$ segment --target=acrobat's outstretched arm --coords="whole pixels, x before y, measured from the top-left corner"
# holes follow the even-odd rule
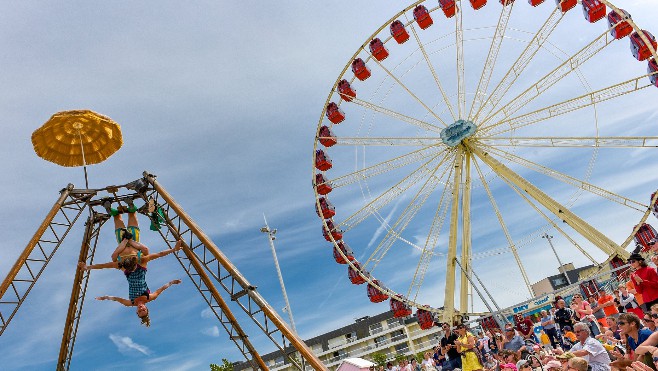
[[[179,279],[175,279],[164,285],[158,289],[153,293],[149,295],[149,301],[152,301],[158,298],[161,293],[165,291],[166,289],[175,284],[180,284],[182,281]]]
[[[88,270],[95,269],[101,269],[114,268],[119,269],[118,262],[112,262],[97,264],[88,265],[87,266],[85,262],[79,262],[78,265],[79,268],[86,271]]]
[[[124,305],[125,306],[131,306],[133,305],[131,301],[127,299],[122,298],[113,296],[103,296],[99,297],[96,297],[96,300],[102,300],[100,301],[107,300],[115,301],[117,302]]]
[[[157,253],[146,255],[141,259],[147,262],[154,260],[167,255],[173,252],[178,251],[182,249],[182,240],[178,240],[174,248],[161,251]]]

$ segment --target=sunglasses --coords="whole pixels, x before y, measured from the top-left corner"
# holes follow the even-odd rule
[[[656,319],[658,319],[658,314],[654,313],[652,313],[651,316],[651,318]]]
[[[627,322],[621,321],[616,322],[619,324],[617,325],[623,325],[627,324]]]
[[[652,359],[654,363],[658,362],[658,357],[657,356],[653,356]]]
[[[628,261],[629,263],[633,263],[638,262],[638,260],[630,259]]]

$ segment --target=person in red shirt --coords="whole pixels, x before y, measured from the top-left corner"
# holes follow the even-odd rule
[[[658,274],[655,268],[647,266],[644,257],[636,253],[630,256],[628,260],[631,266],[632,271],[631,276],[631,280],[634,284],[637,292],[641,294],[644,302],[642,305],[645,312],[649,312],[652,305],[658,303]]]

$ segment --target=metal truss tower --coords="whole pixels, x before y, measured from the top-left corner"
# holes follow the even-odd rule
[[[157,221],[161,226],[159,234],[170,248],[180,239],[184,242],[182,251],[174,255],[233,343],[254,369],[269,370],[227,303],[232,300],[242,313],[241,317],[246,317],[255,324],[256,331],[268,338],[292,365],[301,370],[311,367],[316,370],[328,370],[298,336],[288,326],[251,284],[161,185],[156,180],[156,176],[144,171],[142,178],[128,184],[97,189],[75,189],[72,184],[61,190],[59,197],[5,278],[0,286],[0,337],[2,335],[75,223],[88,209],[88,214],[78,260],[92,265],[101,228],[110,217],[102,206],[103,200],[109,196],[113,202],[125,203],[129,200],[141,199],[148,203],[150,199],[163,213],[150,214],[145,210],[138,211]],[[57,370],[69,370],[71,362],[78,326],[82,316],[85,295],[91,271],[76,270],[57,365]],[[299,353],[300,358],[294,356],[295,351]]]

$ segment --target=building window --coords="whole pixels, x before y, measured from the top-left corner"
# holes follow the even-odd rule
[[[347,358],[348,354],[344,349],[342,349],[333,353],[334,361],[337,360],[341,360],[345,358]]]
[[[408,352],[409,350],[408,344],[405,342],[406,343],[399,344],[395,346],[395,349],[398,354]]]
[[[391,318],[387,320],[387,327],[390,328],[398,327],[398,326],[402,325],[402,321],[404,321],[400,318]]]
[[[556,288],[563,286],[567,284],[567,282],[564,276],[559,276],[553,279],[553,287]]]
[[[383,331],[383,327],[381,321],[380,323],[376,323],[369,326],[370,331],[370,335],[379,333]]]
[[[386,336],[380,336],[374,339],[374,340],[377,347],[383,346],[383,345],[388,343],[388,340]]]
[[[353,332],[346,334],[345,337],[348,343],[350,343],[356,341],[357,339],[356,331],[353,331]]]
[[[403,330],[397,330],[391,333],[391,341],[393,341],[393,342],[401,340],[405,338],[405,335]]]

